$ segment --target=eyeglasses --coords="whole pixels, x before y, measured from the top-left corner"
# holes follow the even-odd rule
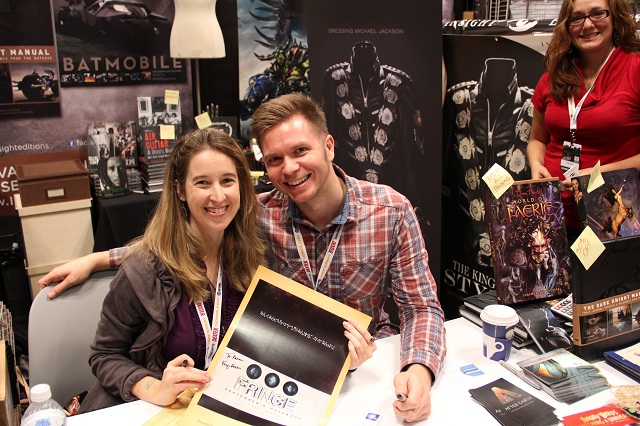
[[[584,16],[577,16],[569,17],[567,20],[569,26],[576,26],[583,25],[588,17],[592,22],[600,21],[605,19],[610,16],[610,10],[599,10]]]

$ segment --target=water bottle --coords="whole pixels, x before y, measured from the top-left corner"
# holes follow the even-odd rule
[[[31,388],[31,400],[29,405],[24,414],[21,422],[21,426],[66,426],[66,415],[62,407],[56,401],[51,398],[51,392],[49,384],[39,384]]]

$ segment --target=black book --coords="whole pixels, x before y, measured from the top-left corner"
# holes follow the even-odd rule
[[[603,359],[603,352],[628,347],[640,340],[640,277],[640,236],[603,241],[605,250],[587,270],[572,250],[572,262],[574,279],[573,286],[573,327],[574,353],[589,361]],[[583,249],[579,238],[574,246],[579,250]]]
[[[507,426],[538,426],[555,425],[559,422],[553,412],[555,408],[504,379],[499,379],[478,388],[468,390],[475,401],[479,403],[501,424]]]

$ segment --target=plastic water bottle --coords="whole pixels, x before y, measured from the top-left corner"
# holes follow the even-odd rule
[[[25,412],[21,422],[21,426],[62,426],[66,425],[66,415],[62,407],[56,401],[51,398],[51,392],[49,384],[39,384],[31,388],[31,400],[29,405]]]

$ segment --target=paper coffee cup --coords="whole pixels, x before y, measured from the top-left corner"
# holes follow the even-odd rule
[[[504,305],[488,305],[483,310],[480,315],[483,325],[483,355],[488,358],[494,360],[507,360],[510,354],[515,325],[518,323],[519,319],[517,312],[511,307]]]

